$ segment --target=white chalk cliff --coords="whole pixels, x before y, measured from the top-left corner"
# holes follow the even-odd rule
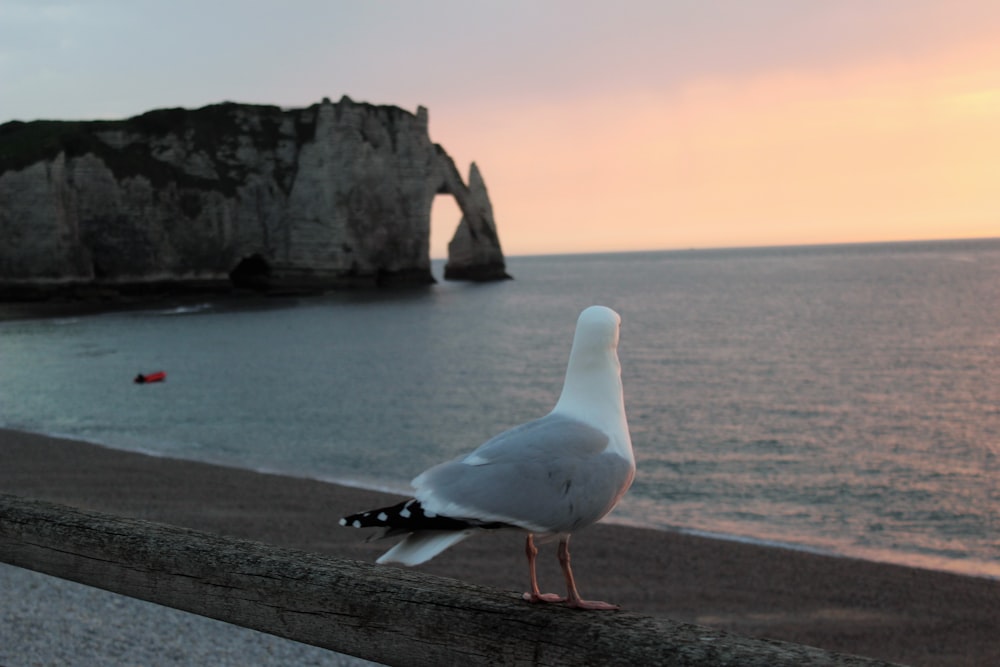
[[[436,194],[453,195],[463,215],[449,248],[447,279],[496,280],[508,277],[486,188],[474,163],[466,185],[449,155],[429,138],[427,110],[422,107],[414,114],[396,107],[356,103],[346,97],[300,109],[228,103],[191,110],[166,108],[121,121],[41,121],[0,125],[0,297],[28,297],[71,286],[94,286],[125,291],[160,285],[207,285],[228,283],[271,290],[317,290],[355,284],[432,283],[429,255],[430,210]]]

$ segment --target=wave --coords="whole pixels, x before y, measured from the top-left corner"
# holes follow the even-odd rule
[[[179,306],[161,310],[145,311],[148,313],[156,315],[165,316],[187,315],[200,313],[214,308],[214,304],[207,302],[193,305]]]

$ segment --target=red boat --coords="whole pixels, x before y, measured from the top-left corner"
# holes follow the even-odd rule
[[[161,382],[166,379],[166,374],[163,370],[148,374],[138,374],[133,381],[138,384],[144,384],[148,383]]]

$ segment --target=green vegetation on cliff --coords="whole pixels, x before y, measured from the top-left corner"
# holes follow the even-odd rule
[[[296,150],[314,137],[316,106],[286,112],[276,106],[246,105],[227,102],[192,110],[177,108],[155,110],[124,120],[68,121],[37,120],[28,122],[14,121],[0,125],[0,173],[20,170],[42,161],[52,160],[62,153],[68,158],[92,154],[101,159],[119,179],[144,175],[156,188],[172,182],[184,187],[222,190],[230,193],[245,179],[237,160],[228,160],[224,157],[235,153],[240,137],[249,137],[258,151],[275,151],[283,141],[294,142]],[[210,179],[185,173],[174,165],[153,155],[154,141],[169,135],[188,137],[195,148],[213,160],[219,179]],[[290,187],[292,165],[278,165],[278,181],[282,186]],[[112,145],[108,138],[114,132],[132,139],[119,146]],[[289,114],[292,120],[292,134],[282,130]],[[241,126],[241,119],[254,118],[254,127]]]

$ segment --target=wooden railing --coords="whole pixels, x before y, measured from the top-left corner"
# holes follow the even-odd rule
[[[7,495],[0,495],[0,561],[305,643],[391,665],[491,664],[496,665],[652,665],[717,666],[883,665],[887,663],[789,643],[748,638],[708,628],[627,612],[580,612],[556,606],[529,606],[519,596],[417,572],[340,559]]]

